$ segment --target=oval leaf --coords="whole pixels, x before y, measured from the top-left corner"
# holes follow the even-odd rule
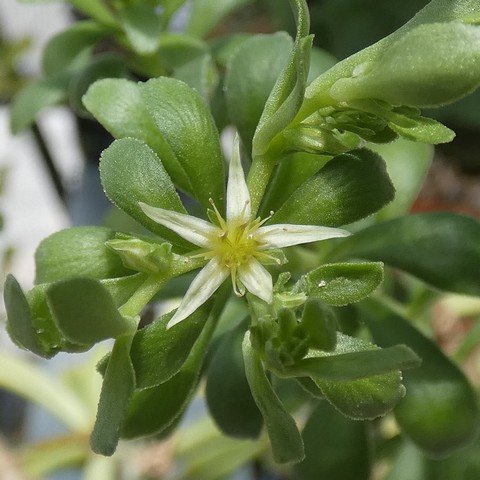
[[[385,164],[381,157],[373,152],[365,149],[359,149],[336,157],[315,175],[298,187],[268,223],[281,223],[308,224],[335,227],[351,223],[374,213],[391,201],[394,196],[394,188],[386,170]]]
[[[425,337],[404,319],[372,300],[364,318],[375,339],[380,345],[387,346],[395,343],[402,342],[414,349],[423,360],[421,368],[404,373],[404,382],[408,393],[395,410],[396,419],[406,435],[428,454],[437,457],[446,456],[472,441],[477,433],[480,415],[476,394],[463,374],[439,349],[433,342]]]
[[[363,258],[374,261],[382,261],[387,264],[405,271],[442,290],[480,296],[480,222],[472,218],[448,213],[410,215],[371,226],[357,233],[352,237],[342,241],[329,258]]]

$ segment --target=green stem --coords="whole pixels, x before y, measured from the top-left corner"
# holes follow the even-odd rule
[[[126,303],[119,308],[120,314],[130,317],[136,317],[146,305],[165,284],[168,279],[156,276],[149,276],[145,281],[129,299]]]
[[[251,204],[252,216],[255,217],[258,211],[274,168],[273,162],[266,161],[265,157],[259,157],[253,161],[248,175],[247,182],[251,198]]]

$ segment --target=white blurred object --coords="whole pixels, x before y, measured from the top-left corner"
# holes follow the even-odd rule
[[[40,65],[41,53],[47,42],[53,35],[66,28],[72,21],[68,6],[62,2],[21,2],[18,0],[0,0],[0,26],[3,35],[13,40],[24,38],[26,37],[31,39],[31,46],[18,64],[22,73],[32,76],[38,75],[40,71]]]

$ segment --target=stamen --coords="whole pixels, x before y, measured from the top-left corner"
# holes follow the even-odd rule
[[[225,221],[220,213],[217,208],[212,198],[209,198],[209,202],[212,206],[214,210],[214,212],[220,225],[220,226],[223,230],[227,230],[227,225]]]

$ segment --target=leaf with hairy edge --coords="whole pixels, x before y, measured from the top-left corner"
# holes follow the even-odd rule
[[[132,330],[134,323],[122,317],[118,311],[112,298],[107,289],[97,280],[85,278],[74,278],[58,282],[47,289],[47,300],[56,323],[66,339],[74,343],[89,345],[97,343],[107,338],[115,338]]]
[[[100,279],[113,278],[131,275],[132,271],[124,266],[119,256],[105,246],[105,242],[115,238],[115,232],[103,227],[74,227],[54,233],[41,242],[35,253],[36,275],[35,284],[49,283],[73,277],[86,277]]]
[[[173,181],[185,192],[191,193],[191,187],[187,176],[171,148],[158,130],[141,97],[139,85],[135,82],[124,79],[104,79],[93,83],[83,98],[83,102],[87,110],[116,138],[132,137],[143,141],[158,155]]]
[[[351,223],[374,213],[391,201],[394,196],[394,188],[386,170],[385,164],[381,157],[373,152],[366,149],[361,149],[337,156],[333,159],[315,175],[307,180],[297,188],[270,220],[269,224],[283,223],[306,224],[335,227]]]
[[[264,419],[270,440],[274,458],[277,463],[299,463],[305,456],[303,442],[295,422],[291,415],[287,412],[274,391],[267,377],[261,361],[258,355],[253,348],[250,339],[250,331],[245,334],[242,347],[245,366],[246,376],[254,399]]]
[[[398,342],[404,343],[416,351],[424,359],[421,368],[404,373],[404,382],[408,393],[395,409],[395,416],[403,432],[431,457],[444,457],[459,449],[472,441],[477,434],[480,417],[477,395],[464,375],[454,363],[449,360],[433,342],[425,337],[404,319],[376,301],[369,300],[365,307],[365,313],[363,317],[373,335],[375,341],[384,346],[388,346]]]
[[[219,135],[210,112],[200,95],[183,82],[170,78],[162,77],[140,84],[141,94],[147,108],[157,127],[169,145],[188,176],[195,196],[206,209],[211,207],[210,198],[215,202],[219,210],[223,209],[225,193],[225,183],[224,162],[220,144]]]
[[[167,313],[148,326],[138,331],[133,340],[131,351],[131,358],[136,373],[137,383],[137,388],[150,388],[166,382],[178,372],[188,357],[191,350],[204,328],[212,306],[211,302],[207,302],[186,319],[166,331],[166,326],[175,312]]]
[[[371,420],[390,412],[405,394],[405,387],[401,384],[402,378],[401,372],[397,370],[379,374],[355,380],[324,380],[315,377],[311,378],[321,390],[323,394],[332,405],[344,415],[355,420]],[[321,352],[325,356],[348,354],[362,352],[378,351],[380,348],[363,340],[338,333],[336,349],[332,352]]]
[[[470,217],[448,213],[427,213],[398,218],[371,226],[357,233],[350,239],[342,240],[331,254],[330,258],[334,260],[342,258],[362,258],[373,261],[382,261],[386,264],[403,270],[440,289],[465,294],[480,295],[480,222]]]
[[[111,456],[115,451],[119,440],[121,427],[124,422],[125,412],[134,392],[135,386],[135,373],[130,359],[129,352],[133,334],[125,334],[116,339],[106,370],[103,382],[95,425],[90,440],[90,444],[94,452],[106,456]]]
[[[171,231],[147,217],[140,207],[139,202],[143,202],[152,206],[184,213],[186,212],[170,178],[164,168],[161,161],[151,149],[141,141],[129,138],[114,141],[102,154],[100,162],[100,174],[105,193],[114,204],[154,233],[179,245],[184,246],[190,245]]]
[[[339,263],[325,264],[318,268],[308,273],[303,277],[306,287],[307,295],[319,298],[328,305],[337,306],[342,306],[360,301],[370,295],[383,282],[383,264],[380,262],[363,262],[361,263]]]
[[[219,309],[222,301],[218,297],[203,330],[194,345],[185,362],[174,376],[162,384],[144,390],[136,391],[128,408],[125,423],[122,430],[122,438],[133,438],[161,433],[171,426],[185,410],[195,392],[206,356],[208,346],[210,342],[220,314]]]

